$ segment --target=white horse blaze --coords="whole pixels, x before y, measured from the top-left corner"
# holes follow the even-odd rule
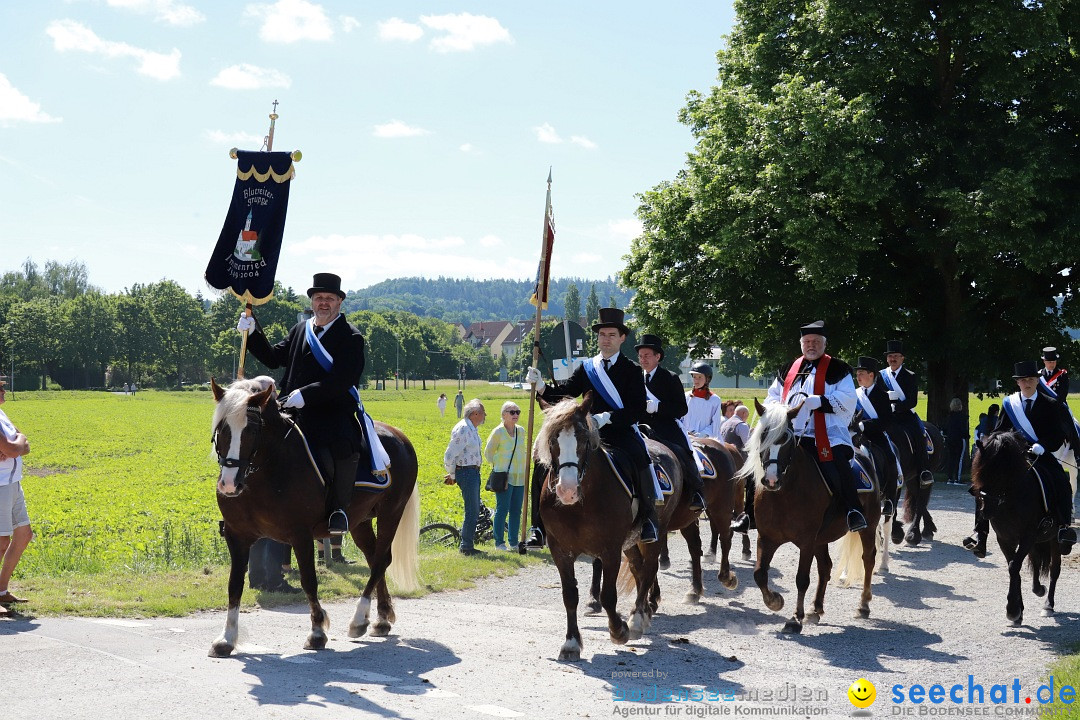
[[[777,465],[776,461],[779,455],[780,445],[772,445],[769,449],[769,462],[766,466],[765,476],[766,484],[771,487],[775,485],[778,481],[777,470]]]
[[[227,496],[235,495],[238,491],[236,482],[239,469],[222,467],[219,476],[217,487],[218,492]],[[230,432],[230,443],[226,458],[239,458],[241,436],[245,425],[240,425],[237,419],[230,417],[228,421]]]
[[[555,488],[557,496],[562,503],[567,505],[576,503],[579,499],[578,485],[579,483],[578,466],[561,467],[558,471],[558,481]],[[572,428],[562,430],[557,439],[560,463],[571,461],[570,458],[577,459],[577,440]]]

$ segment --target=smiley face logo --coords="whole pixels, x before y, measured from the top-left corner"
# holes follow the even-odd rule
[[[853,683],[848,689],[847,695],[851,703],[856,707],[862,709],[868,708],[873,703],[876,698],[876,689],[874,685],[864,678],[860,678]]]

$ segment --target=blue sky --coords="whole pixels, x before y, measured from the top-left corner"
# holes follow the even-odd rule
[[[193,292],[207,289],[201,277],[226,213],[236,172],[228,148],[258,150],[267,131],[272,100],[279,100],[274,150],[300,150],[277,280],[303,291],[315,271],[337,271],[351,290],[401,275],[532,278],[538,258],[548,167],[552,166],[556,239],[552,275],[600,278],[616,273],[638,230],[635,195],[676,174],[692,145],[691,133],[676,119],[688,90],[707,90],[715,80],[715,55],[734,20],[730,2],[391,2],[208,2],[197,0],[39,0],[0,3],[0,270],[17,269],[25,259],[86,262],[91,282],[110,292],[168,277]]]

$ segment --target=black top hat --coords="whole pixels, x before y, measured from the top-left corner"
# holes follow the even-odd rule
[[[334,293],[343,299],[347,296],[341,289],[341,279],[338,275],[330,273],[315,273],[313,280],[313,286],[306,291],[309,298],[319,292],[327,292]]]
[[[854,369],[857,370],[863,370],[874,373],[880,369],[878,362],[874,358],[866,356],[860,356],[858,359],[858,363]]]
[[[800,327],[800,337],[811,334],[820,335],[824,337],[827,335],[824,320],[819,320]]]
[[[597,332],[603,328],[616,328],[624,335],[628,334],[629,330],[624,323],[624,311],[617,308],[599,308],[599,321],[592,325],[592,331]]]
[[[652,334],[644,334],[641,339],[640,343],[634,346],[635,351],[645,348],[651,349],[662,356],[664,355],[663,347],[664,343],[660,337]]]
[[[1055,361],[1059,360],[1059,354],[1056,347],[1043,347],[1042,352],[1041,359],[1047,361]]]
[[[904,354],[902,341],[898,340],[888,340],[885,354],[886,356],[893,353],[898,353],[902,355]]]
[[[1015,363],[1014,366],[1014,373],[1012,377],[1015,379],[1030,377],[1038,377],[1038,372],[1035,362],[1029,360]]]

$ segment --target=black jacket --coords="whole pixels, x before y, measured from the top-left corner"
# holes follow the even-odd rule
[[[866,393],[869,401],[878,417],[874,419],[864,413],[859,419],[867,430],[884,430],[886,425],[891,422],[892,407],[883,380],[879,377]]]
[[[1068,372],[1065,368],[1058,367],[1053,371],[1048,371],[1045,367],[1039,371],[1039,376],[1045,381],[1049,379],[1053,374],[1060,371],[1060,375],[1055,383],[1051,388],[1055,393],[1057,399],[1061,402],[1065,402],[1069,391],[1069,379]],[[1041,383],[1038,390],[1042,391]]]
[[[899,419],[907,419],[906,415],[913,413],[918,400],[918,385],[917,376],[905,366],[901,366],[895,377],[895,381],[905,396],[904,400],[893,401],[893,414]]]
[[[1031,411],[1026,415],[1036,435],[1039,444],[1043,446],[1046,453],[1052,453],[1058,450],[1064,441],[1065,437],[1061,419],[1061,407],[1058,401],[1036,392]],[[1016,429],[1007,413],[1003,408],[1000,414],[996,431]]]
[[[325,371],[317,362],[305,338],[305,322],[296,324],[283,341],[271,346],[259,327],[249,335],[248,348],[257,359],[270,368],[284,367],[285,371],[279,390],[282,397],[296,390],[301,391],[305,403],[298,416],[298,421],[310,441],[321,444],[321,440],[337,437],[355,438],[357,404],[349,390],[358,385],[365,364],[365,345],[363,335],[340,315],[320,337],[322,345],[333,359],[333,366],[330,372]]]
[[[652,378],[646,381],[646,386],[659,401],[657,413],[645,413],[643,422],[651,427],[655,437],[684,448],[686,447],[685,432],[677,421],[688,412],[685,391],[679,378],[663,367],[658,367],[654,372]]]

